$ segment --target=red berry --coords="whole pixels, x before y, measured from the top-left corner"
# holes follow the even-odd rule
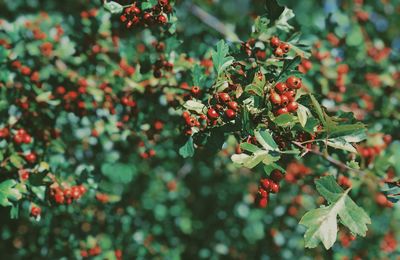
[[[298,103],[295,101],[290,102],[287,106],[288,107],[286,107],[289,112],[293,112],[297,111],[298,107]]]
[[[25,160],[29,162],[30,163],[34,163],[36,161],[37,157],[35,153],[32,152],[26,155],[25,156]]]
[[[191,93],[195,96],[199,95],[200,93],[200,88],[197,86],[193,86],[191,89]]]
[[[271,182],[270,179],[266,178],[264,178],[260,180],[260,183],[262,187],[266,190],[269,190]]]
[[[282,94],[288,90],[286,89],[288,89],[286,84],[282,82],[280,82],[275,85],[275,89],[278,93]]]
[[[234,101],[230,101],[228,104],[228,107],[233,110],[236,111],[238,110],[238,103]]]
[[[273,91],[271,91],[270,94],[269,98],[271,102],[272,103],[277,105],[281,104],[282,98],[281,100],[281,96],[277,93]]]
[[[164,15],[162,14],[157,17],[157,21],[161,24],[166,24],[167,22],[167,17]]]
[[[257,200],[257,205],[262,208],[265,208],[267,206],[268,202],[268,197],[264,197],[266,198],[261,198]]]
[[[270,192],[274,193],[278,193],[280,188],[279,186],[280,185],[274,182],[271,182],[270,187]]]
[[[218,118],[219,116],[219,115],[216,111],[215,109],[211,108],[209,108],[207,114],[210,119],[214,120]]]
[[[287,86],[292,89],[298,89],[300,88],[302,84],[301,83],[301,79],[298,78],[294,76],[290,76],[286,81]]]
[[[288,97],[284,95],[280,95],[281,101],[281,105],[286,106],[289,102],[289,101]]]
[[[165,6],[169,4],[169,1],[167,0],[158,0],[158,4],[161,6]]]
[[[258,195],[263,198],[269,197],[268,196],[268,192],[264,189],[261,187],[258,189]]]
[[[271,172],[271,176],[270,176],[273,181],[277,183],[282,180],[284,176],[283,175],[281,171],[276,169]]]
[[[277,115],[287,114],[288,113],[288,109],[286,107],[282,107],[284,108],[279,108],[281,109],[277,110],[276,114],[277,112]]]
[[[218,96],[219,100],[226,103],[230,101],[230,97],[229,94],[225,93],[226,92],[222,92],[218,94]]]
[[[236,117],[236,113],[235,111],[231,109],[227,109],[225,112],[226,117],[229,119],[234,119]]]
[[[270,41],[270,45],[275,48],[279,46],[280,42],[279,38],[275,36],[273,36]]]
[[[294,97],[296,93],[295,92],[294,90],[290,90],[284,93],[282,94],[287,97],[290,102],[293,101],[294,101]]]
[[[283,56],[284,53],[282,49],[278,47],[279,48],[276,48],[274,52],[275,56]]]
[[[31,209],[30,214],[31,216],[36,218],[37,217],[41,214],[41,208],[40,208],[36,206],[32,206]]]
[[[188,111],[184,111],[182,114],[182,117],[186,119],[186,118],[190,117],[190,113]]]
[[[280,42],[279,48],[280,48],[282,49],[284,53],[288,53],[290,49],[290,45],[287,43],[282,42],[281,44]]]

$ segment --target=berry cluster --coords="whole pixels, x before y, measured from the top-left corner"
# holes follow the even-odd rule
[[[279,57],[283,56],[289,52],[291,47],[290,46],[289,44],[280,40],[277,36],[273,36],[270,40],[270,44],[273,49],[274,47],[274,55],[278,57]]]
[[[303,178],[305,176],[311,174],[311,169],[300,163],[296,161],[292,161],[294,162],[289,163],[286,169],[285,180],[286,181],[290,183],[295,183],[299,180]]]
[[[96,245],[88,249],[82,249],[80,252],[82,258],[86,258],[100,255],[102,251],[101,247],[98,245]]]
[[[286,82],[278,82],[270,92],[269,97],[270,102],[274,105],[274,114],[279,115],[289,113],[296,112],[298,108],[298,104],[295,100],[296,90],[302,87],[302,83],[301,79],[295,76],[291,76],[287,78]]]
[[[397,246],[397,241],[395,236],[392,232],[385,234],[383,241],[382,241],[380,246],[383,251],[387,253],[391,253],[395,251],[398,247]]]
[[[256,198],[256,203],[258,207],[264,208],[268,205],[269,197],[269,193],[278,193],[280,188],[279,183],[283,178],[284,177],[281,171],[280,171],[276,169],[275,170],[271,172],[270,178],[265,178],[261,179]]]
[[[363,158],[365,159],[367,164],[369,164],[373,162],[375,158],[376,157],[391,143],[392,137],[389,135],[384,135],[382,138],[383,143],[377,144],[371,146],[363,145],[358,146],[358,151]]]
[[[31,143],[32,139],[31,135],[30,135],[23,129],[19,129],[15,134],[13,138],[13,140],[16,144],[20,144],[22,143],[27,144]],[[7,128],[3,128],[5,129],[9,130]]]
[[[142,26],[150,26],[158,24],[161,25],[165,25],[168,21],[167,13],[168,14],[172,13],[173,9],[168,0],[159,0],[157,4],[150,9],[144,10],[140,9],[140,4],[136,1],[131,5],[125,8],[122,13],[120,17],[121,22],[123,22],[126,26],[126,28],[129,28],[141,25]]]
[[[67,204],[67,205],[71,204],[74,200],[78,200],[79,199],[85,194],[87,190],[86,189],[83,185],[78,185],[66,188],[60,187],[58,184],[54,183],[51,188],[50,191],[50,196],[54,201],[57,204]]]
[[[375,199],[376,203],[381,207],[387,208],[391,208],[393,207],[393,203],[389,201],[385,195],[381,193],[377,193],[379,194],[376,194]]]
[[[227,92],[218,92],[211,98],[209,103],[210,105],[204,113],[191,114],[186,110],[182,115],[186,123],[185,134],[190,135],[192,134],[192,127],[196,127],[203,131],[207,126],[214,126],[220,123],[232,121],[236,118],[238,109],[239,109],[238,104]],[[191,91],[192,95],[200,95],[200,88],[196,86],[192,86]]]

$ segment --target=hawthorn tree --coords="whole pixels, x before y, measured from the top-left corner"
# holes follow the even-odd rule
[[[374,29],[369,22],[371,10],[381,11],[380,6],[364,5],[362,1],[345,1],[334,16],[326,16],[325,26],[316,32],[292,22],[296,13],[273,0],[254,3],[255,19],[248,19],[239,34],[206,11],[208,6],[162,0],[144,1],[104,1],[87,5],[82,1],[67,7],[75,13],[43,13],[0,21],[0,111],[2,119],[0,123],[0,204],[10,212],[1,238],[12,243],[22,257],[47,255],[80,258],[118,259],[135,256],[192,257],[210,258],[225,254],[232,258],[255,257],[265,254],[260,247],[266,229],[270,230],[268,245],[277,249],[269,255],[289,258],[301,249],[290,244],[300,243],[307,248],[333,248],[339,234],[342,248],[348,248],[356,236],[367,237],[356,239],[360,243],[352,252],[359,257],[396,256],[396,234],[389,230],[398,217],[392,208],[400,193],[398,179],[400,152],[397,132],[399,115],[398,54],[392,54],[386,36],[371,33]],[[186,10],[209,27],[199,27],[197,35],[186,27],[193,17],[186,17]],[[383,238],[378,251],[368,254],[362,246],[377,237]],[[32,246],[27,245],[26,225],[42,236]],[[215,241],[213,249],[205,242],[198,243],[194,236],[206,237],[212,231]],[[288,230],[296,230],[297,237],[304,236],[304,242],[291,242]],[[231,234],[223,236],[227,229],[220,229],[217,225],[229,225]],[[217,212],[217,219],[207,216],[210,207]],[[232,215],[242,220],[238,225],[230,224]],[[21,221],[17,231],[9,218]],[[247,241],[235,244],[229,240],[240,237]],[[350,253],[334,249],[339,258]],[[253,245],[244,255],[239,252],[249,244]],[[373,226],[386,222],[386,228],[379,230]],[[395,3],[385,3],[384,14]],[[287,240],[291,249],[281,249]],[[316,249],[311,255],[325,255]],[[373,219],[376,212],[382,219]]]

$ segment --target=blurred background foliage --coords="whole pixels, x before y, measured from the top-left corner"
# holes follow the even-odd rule
[[[391,208],[380,206],[369,192],[357,189],[357,177],[353,181],[353,199],[365,207],[373,222],[367,237],[351,241],[346,231],[340,231],[339,240],[331,250],[326,251],[321,247],[314,249],[304,249],[303,235],[305,229],[297,224],[303,213],[321,203],[313,188],[313,176],[338,171],[320,158],[306,156],[302,162],[292,162],[290,171],[295,172],[305,165],[311,168],[312,173],[295,182],[285,182],[278,196],[273,196],[268,209],[257,209],[252,204],[252,195],[256,190],[260,175],[233,167],[228,156],[234,151],[226,149],[214,155],[202,150],[193,159],[183,159],[177,154],[176,143],[182,141],[174,121],[157,96],[138,105],[149,122],[162,118],[166,123],[158,143],[153,145],[158,155],[150,160],[145,160],[136,152],[131,152],[129,142],[122,139],[115,141],[108,136],[101,136],[98,142],[87,137],[91,130],[88,124],[70,114],[65,116],[65,122],[55,122],[59,127],[67,122],[72,126],[69,132],[63,133],[70,146],[65,148],[65,153],[77,159],[66,161],[57,153],[49,158],[49,163],[65,175],[89,177],[89,192],[79,203],[47,209],[42,214],[42,219],[37,222],[22,213],[19,219],[9,220],[9,208],[0,208],[0,246],[1,258],[8,259],[81,259],[81,250],[100,246],[102,254],[95,259],[115,259],[115,250],[121,250],[125,259],[294,259],[397,259],[400,251],[395,241],[400,239],[400,211],[397,205]],[[395,140],[400,137],[399,73],[400,47],[400,0],[365,0],[362,9],[370,15],[368,21],[359,23],[353,8],[354,1],[326,0],[294,1],[296,0],[279,1],[295,11],[295,26],[302,31],[301,39],[313,46],[312,52],[329,52],[333,60],[348,64],[350,68],[347,81],[347,90],[339,97],[331,91],[337,76],[331,71],[336,71],[337,63],[312,60],[314,66],[307,75],[307,86],[321,94],[325,106],[334,111],[337,107],[354,113],[369,126],[371,137],[368,142],[374,143],[373,136],[378,133],[391,134]],[[201,57],[223,36],[208,26],[192,12],[194,4],[216,18],[243,40],[247,40],[254,18],[264,13],[264,1],[250,0],[212,1],[199,0],[195,1],[177,1],[176,7],[178,36],[185,43],[180,47],[192,57]],[[118,25],[107,15],[100,15],[91,23],[81,22],[81,12],[101,7],[101,1],[78,0],[70,1],[36,0],[0,1],[0,17],[10,22],[35,16],[42,12],[48,12],[52,24],[62,24],[69,39],[63,46],[68,59],[68,47],[84,53],[88,45],[85,39],[92,37],[96,39],[105,26],[118,31]],[[386,175],[389,166],[393,166],[395,175],[399,176],[399,157],[400,143],[394,141],[390,147],[376,159],[378,163],[364,167],[379,175]],[[126,32],[121,36],[123,55],[129,60],[138,55],[134,48],[146,35]],[[391,49],[389,56],[380,62],[369,58],[367,49],[372,46],[378,48],[387,47]],[[75,61],[77,73],[102,73],[91,60]],[[375,73],[381,82],[380,87],[372,87],[365,77],[366,73]],[[327,36],[332,32],[343,43],[333,47]],[[97,189],[107,194],[107,201],[98,198]],[[22,206],[28,213],[29,203]],[[143,128],[139,119],[136,126]],[[103,178],[94,173],[101,171]],[[145,102],[154,102],[151,107]],[[92,149],[85,149],[88,144]]]

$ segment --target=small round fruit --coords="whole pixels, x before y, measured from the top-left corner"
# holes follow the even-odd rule
[[[238,103],[234,101],[230,101],[228,104],[228,107],[233,110],[236,111],[238,110]]]
[[[281,104],[282,98],[281,100],[281,96],[277,93],[272,91],[270,94],[269,99],[271,102],[272,103],[277,105]]]
[[[274,182],[271,182],[270,187],[270,192],[273,193],[278,193],[280,188],[279,186],[280,185]]]
[[[284,55],[284,53],[282,49],[278,47],[278,48],[275,49],[274,54],[274,55],[279,57]]]
[[[222,92],[218,94],[218,96],[219,100],[224,101],[222,102],[226,102],[225,103],[230,101],[230,97],[229,94],[225,93],[226,92]]]
[[[261,208],[266,208],[268,203],[268,197],[264,197],[266,198],[261,198],[257,200],[257,205]]]
[[[260,183],[262,187],[266,190],[269,190],[270,188],[271,183],[270,179],[266,178],[264,178],[260,180]]]
[[[207,112],[208,117],[213,120],[217,119],[219,116],[219,115],[216,111],[215,109],[211,108],[209,108]]]
[[[236,117],[236,113],[235,111],[231,109],[227,109],[225,112],[226,117],[229,119],[234,119]]]
[[[273,181],[277,183],[281,181],[283,178],[284,177],[281,171],[277,169],[276,169],[272,171],[270,176]]]
[[[158,23],[162,24],[166,24],[167,22],[168,21],[166,16],[162,14],[160,14],[157,18]]]
[[[287,96],[283,95],[280,96],[281,100],[281,104],[282,106],[286,106],[289,102],[289,100]]]
[[[258,195],[263,198],[269,197],[268,196],[268,192],[264,189],[261,187],[258,189]]]
[[[191,89],[191,93],[195,96],[199,95],[200,93],[200,88],[197,86],[193,86]]]
[[[282,94],[288,90],[286,89],[288,89],[286,84],[282,82],[280,82],[275,85],[275,89],[278,93]]]
[[[25,156],[25,160],[29,162],[29,163],[33,163],[36,162],[37,157],[35,153],[32,152],[26,155]]]
[[[289,102],[293,101],[295,100],[294,95],[295,97],[295,92],[294,90],[290,90],[282,94],[284,95],[288,98]]]
[[[294,76],[290,76],[286,81],[287,86],[292,89],[297,89],[301,88],[301,79],[297,78],[299,77]]]
[[[289,112],[293,112],[297,111],[298,107],[298,103],[295,101],[293,101],[289,103],[288,104],[286,107]]]
[[[273,36],[270,41],[270,45],[275,48],[279,46],[280,42],[279,38],[277,36]]]
[[[287,114],[288,113],[288,109],[285,107],[278,109],[276,113],[278,115]]]
[[[287,43],[282,42],[281,44],[280,42],[279,48],[280,48],[282,49],[284,53],[288,53],[290,49],[290,45]]]

